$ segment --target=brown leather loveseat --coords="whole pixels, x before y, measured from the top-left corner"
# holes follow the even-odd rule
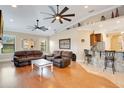
[[[72,52],[70,51],[54,51],[53,54],[49,55],[46,55],[46,59],[53,62],[53,66],[54,65],[61,68],[68,67],[66,66],[70,65],[72,56]]]
[[[43,53],[41,51],[37,50],[34,50],[30,51],[17,51],[14,53],[13,62],[14,60],[14,65],[18,67],[18,66],[22,66],[31,64],[31,60],[40,59],[43,57]]]

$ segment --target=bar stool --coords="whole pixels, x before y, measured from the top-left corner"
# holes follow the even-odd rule
[[[91,63],[91,60],[92,56],[93,55],[89,54],[89,50],[85,49],[84,48],[85,57],[85,61],[87,61],[87,64]]]
[[[115,51],[105,51],[105,60],[104,65],[105,67],[103,71],[106,70],[107,67],[111,67],[114,75],[115,71],[116,73],[115,64]]]

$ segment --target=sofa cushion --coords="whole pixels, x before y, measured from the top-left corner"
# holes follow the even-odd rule
[[[40,59],[43,57],[33,57],[32,61],[33,60]]]
[[[27,55],[28,56],[33,55],[32,51],[26,51]]]
[[[14,54],[14,56],[19,56],[17,57],[22,56],[26,56],[26,54],[27,56],[26,51],[16,51]]]
[[[43,57],[28,57],[28,60],[32,61],[31,60],[41,59]]]
[[[72,52],[70,51],[62,51],[62,57],[67,57],[71,58],[72,56]]]
[[[22,62],[29,61],[28,58],[18,58],[17,60],[18,62]]]
[[[33,57],[41,57],[41,55],[40,55],[36,54],[38,55],[33,55]]]
[[[54,51],[53,55],[54,55],[55,58],[61,57],[61,51]]]
[[[42,55],[43,53],[41,51],[35,50],[31,52],[33,53],[31,54],[36,55]]]

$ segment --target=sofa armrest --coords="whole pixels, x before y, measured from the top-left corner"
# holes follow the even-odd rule
[[[19,57],[15,56],[13,57],[13,61],[18,61]]]
[[[42,55],[41,58],[46,59],[46,55]]]
[[[54,59],[61,58],[61,56],[54,56]]]
[[[70,62],[71,58],[67,57],[62,57],[62,58],[65,62],[67,60],[68,61],[69,60]]]
[[[17,59],[20,57],[15,56],[12,58]]]
[[[71,64],[71,59],[67,57],[63,57],[65,58],[62,58],[61,66],[59,67],[63,68],[66,67]]]

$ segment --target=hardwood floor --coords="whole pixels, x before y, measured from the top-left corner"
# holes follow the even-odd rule
[[[6,87],[6,88],[10,87],[17,88],[15,87],[28,88],[41,88],[39,87],[48,88],[82,88],[115,88],[119,87],[113,84],[113,83],[106,79],[102,77],[98,76],[95,75],[87,72],[78,64],[73,62],[72,63],[69,67],[63,69],[57,68],[59,67],[54,67],[54,71],[52,74],[48,68],[44,68],[43,74],[40,78],[39,72],[35,71],[32,71],[31,66],[27,66],[18,68],[14,67],[13,63],[11,62],[3,62],[1,63],[0,64],[0,87]]]

